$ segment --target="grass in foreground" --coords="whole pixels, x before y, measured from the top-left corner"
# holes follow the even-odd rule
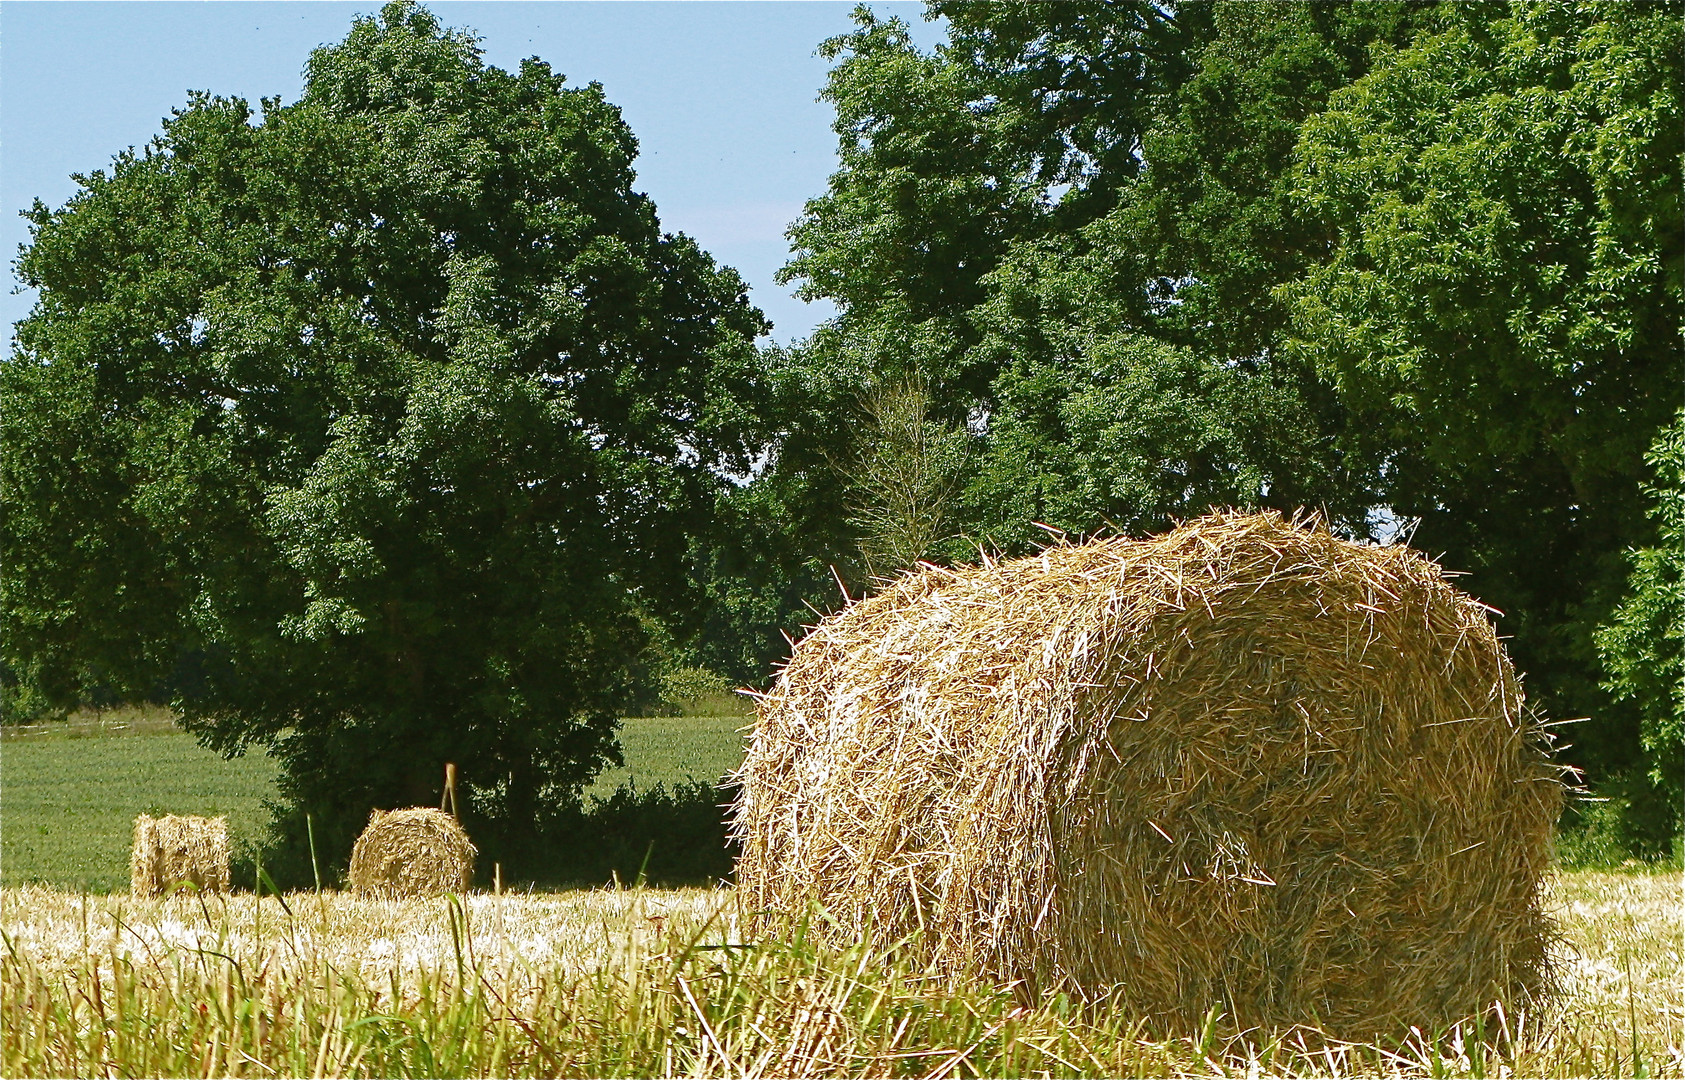
[[[1127,1017],[1054,999],[1028,1008],[1003,989],[943,982],[871,947],[825,953],[799,943],[742,945],[730,891],[690,890],[487,896],[404,903],[366,901],[335,894],[138,901],[28,889],[0,892],[4,933],[0,980],[9,1015],[0,1037],[0,1070],[6,1075],[648,1076],[663,1075],[1560,1076],[1683,1076],[1679,875],[1569,874],[1558,879],[1552,896],[1565,928],[1566,996],[1539,1017],[1512,1017],[1481,1041],[1467,1031],[1416,1036],[1397,1046],[1317,1046],[1283,1039],[1225,1044],[1214,1035],[1155,1040]]]

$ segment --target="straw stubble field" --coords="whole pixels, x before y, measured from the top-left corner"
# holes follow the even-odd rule
[[[1121,1010],[1076,1007],[1057,997],[1027,1006],[1008,990],[934,975],[905,958],[869,948],[741,940],[742,915],[730,890],[634,890],[384,901],[333,893],[139,900],[28,888],[0,891],[4,937],[0,979],[8,1017],[0,1032],[0,1072],[7,1076],[628,1075],[1599,1076],[1684,1076],[1680,875],[1576,873],[1552,878],[1546,904],[1565,932],[1556,954],[1565,987],[1559,1003],[1538,1016],[1510,1016],[1484,1032],[1426,1033],[1394,1046],[1327,1046],[1291,1038],[1222,1044],[1212,1036],[1159,1041]]]

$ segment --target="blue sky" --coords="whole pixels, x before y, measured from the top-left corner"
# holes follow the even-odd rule
[[[821,41],[850,28],[850,0],[730,3],[694,2],[533,3],[441,2],[427,4],[445,24],[477,31],[489,62],[507,69],[536,54],[577,85],[599,80],[641,142],[638,188],[653,196],[666,229],[688,233],[749,281],[754,301],[773,319],[775,340],[793,341],[831,313],[827,304],[802,304],[772,279],[789,254],[782,231],[836,168],[831,107],[816,100],[829,66],[814,52]],[[10,264],[28,231],[17,213],[36,199],[59,206],[76,190],[70,175],[105,167],[117,151],[144,144],[160,130],[160,120],[196,89],[228,96],[297,98],[309,49],[344,37],[354,16],[378,11],[379,3],[69,3],[8,1],[0,5],[0,242],[8,268],[0,315],[7,327],[27,313],[33,297],[11,294]],[[940,27],[923,21],[921,3],[877,2],[874,10],[903,17],[927,49],[941,38]]]

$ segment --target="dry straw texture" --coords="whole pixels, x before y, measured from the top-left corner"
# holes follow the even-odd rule
[[[135,819],[133,846],[131,852],[131,893],[139,897],[160,896],[186,883],[201,892],[226,893],[229,887],[229,849],[226,817],[166,816],[154,818],[142,813]]]
[[[354,845],[348,875],[352,890],[364,895],[386,898],[421,897],[466,890],[472,877],[476,848],[455,818],[435,808],[420,807],[388,811],[372,810],[370,821]]]
[[[1351,544],[1314,523],[1226,513],[1195,520],[1159,538],[1054,546],[1038,556],[956,570],[922,567],[822,623],[802,643],[764,701],[740,778],[738,888],[769,929],[822,905],[834,936],[922,934],[919,940],[949,970],[1046,989],[1105,992],[1161,1030],[1194,1029],[1215,1006],[1232,1026],[1311,1024],[1346,1038],[1424,1028],[1548,990],[1551,924],[1539,902],[1563,788],[1485,607],[1450,586],[1438,566],[1412,549]]]

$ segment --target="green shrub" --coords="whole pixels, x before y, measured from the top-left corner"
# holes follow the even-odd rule
[[[1630,574],[1626,597],[1616,609],[1611,623],[1599,629],[1596,642],[1608,677],[1603,684],[1618,699],[1635,703],[1641,714],[1640,735],[1648,776],[1626,778],[1627,786],[1654,790],[1633,792],[1635,804],[1652,805],[1648,847],[1655,848],[1658,838],[1671,837],[1674,850],[1679,846],[1682,804],[1685,800],[1685,409],[1680,410],[1673,423],[1663,430],[1645,458],[1655,471],[1655,483],[1644,488],[1653,505],[1649,514],[1659,522],[1658,545],[1629,551]]]

